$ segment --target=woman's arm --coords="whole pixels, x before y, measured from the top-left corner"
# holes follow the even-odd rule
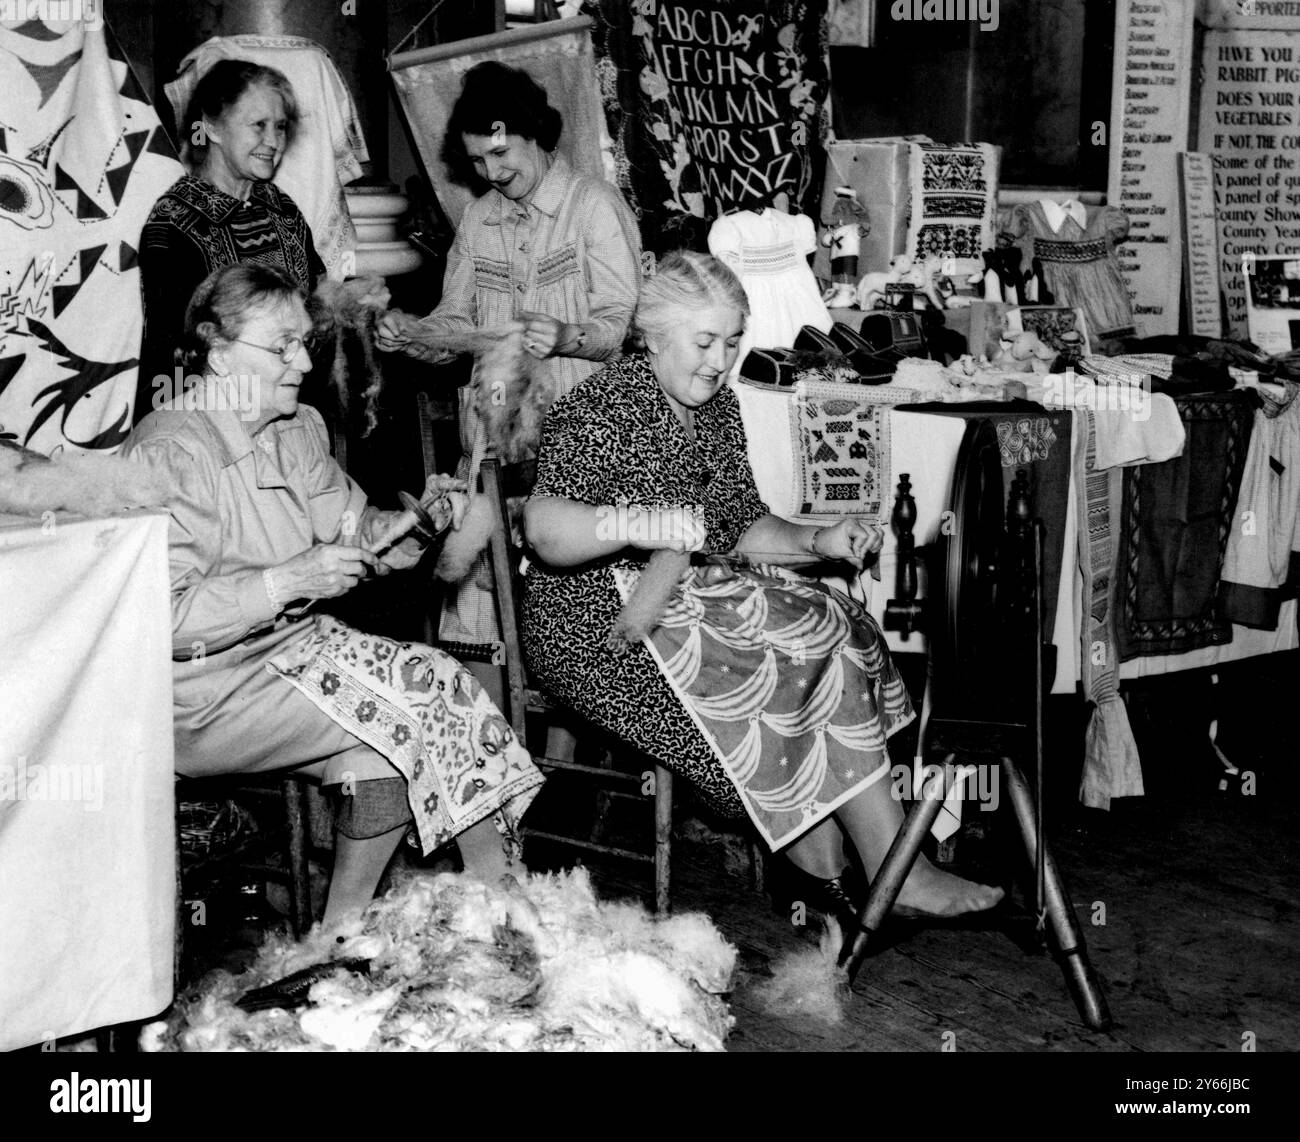
[[[595,506],[560,497],[534,496],[525,506],[525,529],[528,542],[543,563],[556,567],[577,566],[612,555],[627,547],[643,550],[670,549],[680,551],[693,551],[702,548],[706,536],[700,519],[687,509],[646,509],[635,507],[603,505]]]
[[[525,344],[536,358],[567,357],[604,362],[621,349],[629,328],[639,294],[641,276],[640,239],[635,219],[617,189],[603,184],[587,184],[580,191],[576,211],[582,230],[584,273],[587,284],[587,319],[582,322],[565,322],[545,314],[525,311]]]
[[[222,550],[222,528],[217,505],[217,478],[215,462],[168,440],[148,440],[130,449],[130,458],[164,474],[176,489],[170,501],[169,558],[173,623],[173,656],[211,654],[236,643],[258,629],[271,624],[280,610],[268,593],[261,568],[216,575],[210,573]]]
[[[842,560],[861,568],[869,554],[879,553],[883,544],[883,530],[877,527],[869,527],[857,520],[845,519],[833,525],[798,524],[769,514],[758,518],[744,533],[736,546],[737,552],[761,557],[765,555],[806,555],[827,560]]]

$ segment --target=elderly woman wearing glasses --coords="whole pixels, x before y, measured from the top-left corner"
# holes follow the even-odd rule
[[[363,634],[329,617],[305,613],[312,602],[344,595],[368,575],[410,568],[420,559],[421,545],[410,538],[384,550],[378,541],[396,513],[377,510],[331,457],[320,413],[299,403],[299,389],[312,364],[304,345],[311,329],[302,290],[280,270],[242,263],[219,270],[199,285],[186,317],[186,367],[202,378],[181,396],[145,417],[126,442],[126,454],[167,476],[175,489],[170,509],[176,764],[181,775],[192,776],[298,769],[319,776],[337,795],[335,863],[324,920],[328,927],[344,926],[366,906],[396,845],[412,823],[425,853],[456,838],[467,871],[493,880],[509,870],[518,852],[518,821],[543,778],[472,675],[440,651]]]

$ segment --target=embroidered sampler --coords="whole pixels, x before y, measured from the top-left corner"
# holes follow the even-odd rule
[[[913,143],[910,150],[911,213],[907,249],[919,264],[929,257],[958,259],[957,273],[972,273],[982,268],[982,251],[993,247],[998,178],[999,148],[985,143],[948,145]]]
[[[889,412],[892,407],[916,399],[915,391],[895,388],[883,394],[880,387],[801,381],[793,389],[790,426],[793,436],[795,498],[800,516],[847,516],[878,523],[892,510],[892,493],[890,487]]]
[[[321,617],[318,634],[297,651],[277,657],[267,668],[287,680],[332,719],[389,760],[407,780],[409,800],[422,853],[427,854],[490,815],[517,855],[520,849],[519,821],[545,779],[514,732],[473,676],[452,657],[422,644],[403,643],[353,630],[329,617]]]
[[[1076,501],[1082,522],[1077,539],[1080,596],[1081,682],[1084,697],[1094,704],[1086,731],[1084,764],[1081,777],[1080,801],[1090,808],[1109,809],[1112,797],[1141,796],[1144,791],[1140,761],[1127,710],[1119,694],[1119,659],[1115,626],[1115,603],[1117,545],[1114,526],[1118,522],[1122,500],[1121,469],[1097,469],[1095,421],[1090,411],[1081,408],[1075,412],[1076,434],[1072,457],[1075,477]]]
[[[877,780],[890,779],[886,739],[912,721],[914,714],[905,686],[870,615],[850,598],[818,582],[769,565],[741,568],[711,565],[690,568],[653,633],[644,641],[659,668],[713,750],[763,838],[774,850],[789,843]],[[616,566],[614,578],[625,601],[640,573]]]

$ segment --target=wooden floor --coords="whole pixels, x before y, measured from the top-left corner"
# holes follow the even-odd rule
[[[714,845],[680,843],[674,871],[675,909],[706,911],[741,952],[732,1006],[737,1023],[727,1046],[732,1051],[936,1051],[947,1045],[962,1051],[1239,1051],[1248,1033],[1259,1050],[1294,1050],[1300,1041],[1300,995],[1293,984],[1300,968],[1297,869],[1299,811],[1246,798],[1208,794],[1161,805],[1129,803],[1089,827],[1072,827],[1049,841],[1069,887],[1116,1024],[1108,1034],[1091,1031],[1081,1022],[1056,963],[1045,954],[1027,954],[1002,932],[925,930],[865,961],[841,1026],[772,1017],[753,994],[783,955],[809,946],[809,940],[738,872],[726,872],[723,851]],[[605,865],[596,878],[610,894],[644,894],[644,875]]]
[[[839,1027],[772,1015],[754,993],[783,955],[810,946],[782,905],[750,887],[743,841],[688,827],[674,846],[674,908],[708,913],[741,953],[731,1002],[736,1023],[727,1045],[731,1051],[957,1051],[1238,1052],[1249,1035],[1258,1051],[1292,1051],[1300,1044],[1300,920],[1300,859],[1300,782],[1296,778],[1297,655],[1276,668],[1253,667],[1224,678],[1211,694],[1207,678],[1190,676],[1135,690],[1129,708],[1142,752],[1148,796],[1115,801],[1109,813],[1079,808],[1074,799],[1078,758],[1058,758],[1048,809],[1048,843],[1059,865],[1114,1017],[1110,1033],[1089,1031],[1075,1009],[1057,964],[1045,954],[1027,954],[1003,933],[923,929],[865,962]],[[956,871],[1009,886],[1027,870],[1006,811],[979,819],[975,838],[959,845]],[[588,862],[602,895],[649,898],[648,867],[594,858]],[[1220,770],[1205,737],[1206,710],[1216,704],[1223,712],[1219,742],[1251,778],[1248,791],[1236,777],[1219,791]],[[648,839],[648,803],[626,805],[628,845],[639,846]],[[1056,709],[1049,728],[1057,741],[1082,741],[1073,713]],[[219,957],[229,966],[252,953],[249,944]],[[533,841],[528,862],[545,866],[549,853]],[[1023,879],[1012,886],[1023,899]]]

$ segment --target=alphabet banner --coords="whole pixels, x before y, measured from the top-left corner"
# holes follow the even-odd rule
[[[815,178],[809,144],[819,141],[828,82],[823,4],[807,0],[630,0],[589,0],[585,9],[597,23],[592,35],[601,64],[607,118],[615,143],[620,185],[640,216],[648,249],[682,244],[681,230],[691,219],[710,220],[727,213],[770,205],[778,194],[788,194],[791,211],[813,213],[817,203],[809,201]],[[677,240],[665,242],[664,231],[677,231]]]

